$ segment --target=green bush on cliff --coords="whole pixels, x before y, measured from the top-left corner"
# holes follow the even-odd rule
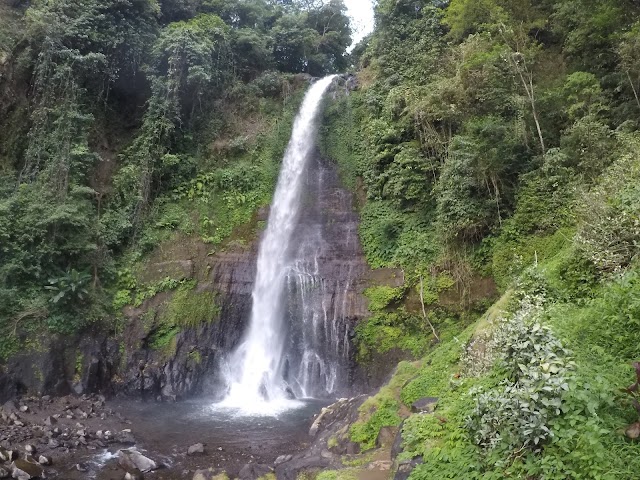
[[[351,441],[359,443],[363,451],[374,447],[380,428],[387,426],[395,426],[399,424],[401,420],[398,414],[398,402],[388,399],[384,399],[377,407],[370,417],[367,422],[354,424],[350,430],[350,437]]]
[[[216,293],[204,290],[198,291],[195,282],[189,281],[181,284],[172,294],[171,298],[159,311],[154,321],[155,325],[149,341],[151,347],[157,350],[164,350],[170,348],[176,335],[186,328],[195,329],[204,324],[216,321],[220,313],[220,308],[216,302]]]

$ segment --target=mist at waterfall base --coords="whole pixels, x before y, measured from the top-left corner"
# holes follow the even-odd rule
[[[283,161],[266,228],[259,247],[256,277],[252,295],[252,311],[248,330],[240,344],[226,359],[223,366],[223,372],[228,390],[226,397],[215,406],[219,409],[230,409],[241,415],[276,415],[304,404],[300,399],[330,396],[335,390],[341,358],[348,347],[348,338],[340,339],[335,317],[330,319],[329,310],[320,294],[323,282],[318,273],[318,260],[326,246],[319,228],[301,229],[299,223],[304,188],[309,176],[308,166],[315,147],[316,126],[323,97],[335,77],[329,76],[315,82],[306,94],[294,123],[291,137]]]

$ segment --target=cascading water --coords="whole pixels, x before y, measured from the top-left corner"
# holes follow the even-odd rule
[[[226,379],[229,391],[221,406],[232,407],[248,413],[274,413],[292,407],[295,397],[311,396],[320,390],[331,392],[337,376],[337,368],[331,358],[344,352],[344,345],[335,347],[335,352],[327,352],[326,345],[322,345],[317,333],[326,329],[325,337],[336,340],[339,333],[346,337],[346,331],[340,333],[327,317],[327,309],[317,303],[289,301],[299,296],[310,295],[322,290],[322,283],[307,264],[309,259],[316,259],[322,243],[321,235],[311,235],[296,248],[292,248],[292,239],[298,225],[305,175],[313,151],[317,118],[323,95],[335,77],[329,76],[314,83],[307,93],[294,123],[292,135],[283,160],[266,231],[259,247],[256,278],[252,295],[253,303],[250,323],[246,337],[227,360]],[[289,328],[291,322],[302,324],[302,328]],[[330,354],[326,359],[322,357],[323,353]]]

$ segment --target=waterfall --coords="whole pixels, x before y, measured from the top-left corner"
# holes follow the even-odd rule
[[[303,245],[305,260],[296,253],[300,246],[292,242],[299,218],[308,164],[314,148],[317,118],[324,94],[335,77],[331,76],[319,80],[310,87],[295,120],[291,137],[283,161],[265,232],[259,247],[256,278],[252,294],[252,313],[247,333],[240,344],[227,360],[226,379],[229,391],[221,405],[255,413],[274,413],[293,406],[294,398],[309,396],[314,392],[311,386],[316,379],[324,383],[335,382],[335,374],[321,356],[321,349],[315,348],[318,323],[325,314],[303,299],[299,318],[292,319],[292,305],[301,303],[288,300],[294,296],[315,295],[322,287],[316,275],[308,268],[307,261],[317,255],[321,234],[311,235],[311,240]],[[299,328],[289,329],[291,321],[302,325],[301,335]],[[330,329],[329,320],[325,318],[323,328]]]

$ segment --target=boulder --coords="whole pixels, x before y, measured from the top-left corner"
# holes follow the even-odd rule
[[[36,452],[36,448],[34,445],[30,444],[26,444],[24,447],[25,451],[29,454],[34,455]]]
[[[0,479],[9,478],[11,474],[6,468],[2,467],[0,467]]]
[[[322,409],[320,413],[314,421],[311,427],[310,426],[309,434],[311,437],[315,437],[326,414],[327,415],[330,411],[330,407],[326,407]]]
[[[158,469],[158,466],[156,462],[143,455],[136,450],[132,449],[122,450],[118,451],[119,464],[126,472],[134,472],[136,469],[144,473]]]
[[[53,464],[52,458],[44,455],[40,455],[38,458],[38,463],[42,465],[49,466]]]
[[[273,472],[273,470],[270,466],[262,464],[246,464],[240,471],[238,476],[239,480],[256,480],[268,474]]]
[[[399,463],[398,468],[392,480],[408,480],[411,474],[416,466],[423,463],[422,457],[416,457],[410,460],[405,460]]]
[[[346,443],[346,454],[351,455],[355,455],[361,453],[361,449],[359,444],[358,443],[350,441]]]
[[[432,414],[435,410],[438,402],[438,398],[434,397],[424,397],[412,403],[411,408],[412,412],[417,413]]]
[[[204,445],[201,443],[197,443],[193,445],[191,445],[188,449],[187,454],[190,455],[204,454]]]
[[[12,477],[17,480],[29,480],[39,478],[43,478],[43,470],[41,466],[25,461],[27,460],[17,459],[11,464],[12,473]]]

